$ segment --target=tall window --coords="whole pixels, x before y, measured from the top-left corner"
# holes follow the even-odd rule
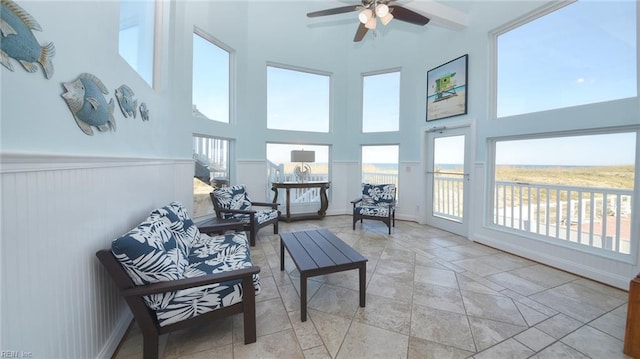
[[[400,71],[380,74],[368,75],[363,75],[363,89],[362,128],[363,132],[378,132],[399,131],[399,112],[400,90]]]
[[[499,35],[496,40],[497,54],[497,117],[502,117],[637,96],[637,66],[636,1],[577,1]]]
[[[330,147],[326,145],[307,145],[293,144],[267,143],[266,148],[268,179],[267,198],[273,197],[273,193],[270,189],[273,182],[293,182],[297,181],[296,172],[296,168],[300,166],[309,166],[310,173],[306,179],[308,181],[329,181],[329,151]],[[291,203],[311,203],[320,202],[320,197],[319,188],[312,189],[292,190],[291,197]],[[311,163],[304,163],[292,162],[291,152],[295,150],[313,151],[315,154],[315,160]],[[278,198],[285,198],[284,193],[279,193]]]
[[[156,2],[153,0],[120,0],[119,48],[119,55],[153,88],[155,25]]]
[[[398,145],[369,145],[361,147],[362,163],[361,171],[362,177],[362,182],[374,184],[387,184],[394,183],[398,189],[398,173],[399,149]],[[397,193],[395,198],[398,198]]]
[[[198,217],[213,213],[213,209],[209,195],[213,188],[227,186],[230,179],[230,140],[225,139],[193,135],[193,142],[194,173],[193,186],[194,201],[193,210],[193,218]]]
[[[632,247],[631,226],[637,139],[637,132],[624,132],[592,135],[508,140],[495,141],[495,180],[492,223],[509,230],[525,232],[535,237],[606,255],[628,255]]]
[[[230,123],[230,52],[215,43],[211,37],[205,34],[201,30],[196,30],[193,35],[193,55],[192,86],[193,116],[208,119],[226,123]]]
[[[329,132],[330,92],[330,76],[326,74],[307,72],[281,68],[267,65],[267,127],[271,129],[316,132]]]

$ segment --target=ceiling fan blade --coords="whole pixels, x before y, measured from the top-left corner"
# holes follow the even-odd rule
[[[356,33],[353,41],[356,42],[357,42],[361,41],[366,34],[368,30],[368,28],[366,28],[364,24],[360,23]]]
[[[422,15],[401,6],[395,5],[389,5],[389,7],[392,12],[393,17],[396,19],[413,24],[423,26],[427,24],[430,20],[430,19]]]
[[[313,12],[307,13],[307,17],[316,17],[330,15],[345,13],[349,12],[356,11],[359,6],[360,5],[349,5],[351,6],[346,6],[342,7],[327,9]]]

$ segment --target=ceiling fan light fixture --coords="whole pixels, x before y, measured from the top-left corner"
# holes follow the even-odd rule
[[[365,22],[365,27],[368,29],[372,30],[376,28],[376,24],[377,22],[375,17],[373,16],[372,15],[366,23]]]
[[[385,26],[393,19],[393,15],[390,13],[388,13],[388,14],[380,18],[381,23]]]
[[[385,15],[389,14],[389,7],[385,4],[378,4],[375,8],[375,12],[377,16],[381,18],[387,16]]]
[[[361,11],[358,16],[359,20],[362,24],[366,24],[373,18],[373,14],[372,10],[368,9],[364,9],[366,10]]]

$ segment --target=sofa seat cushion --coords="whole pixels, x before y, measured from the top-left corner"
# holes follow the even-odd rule
[[[355,207],[353,211],[355,216],[355,214],[367,216],[384,217],[388,217],[390,211],[388,206],[371,205],[360,205],[362,206]]]
[[[113,253],[125,270],[135,285],[143,285],[165,281],[177,280],[183,278],[183,272],[175,259],[181,256],[176,239],[166,222],[148,218],[135,228],[112,242],[111,249]],[[162,293],[143,297],[150,309],[157,310],[166,306],[174,298],[175,293]]]
[[[188,258],[190,263],[185,270],[184,277],[188,278],[217,273],[253,266],[251,261],[248,241],[244,232],[240,232],[210,237],[204,233],[194,242]],[[168,305],[156,311],[158,322],[163,326],[241,302],[243,290],[240,279],[201,287],[191,288],[177,291]],[[253,277],[253,288],[259,295],[261,286],[259,277],[256,273]]]

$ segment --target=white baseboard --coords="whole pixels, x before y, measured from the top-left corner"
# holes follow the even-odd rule
[[[112,332],[102,349],[98,354],[96,358],[101,359],[108,359],[112,358],[120,343],[123,339],[126,334],[129,327],[133,319],[133,315],[127,307],[117,324],[116,328]]]

